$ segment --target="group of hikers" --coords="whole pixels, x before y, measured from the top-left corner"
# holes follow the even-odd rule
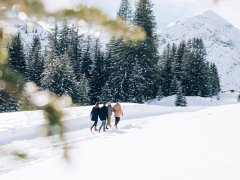
[[[115,105],[114,104],[113,108],[110,102],[107,103],[107,107],[105,102],[101,108],[99,106],[99,102],[96,102],[95,106],[92,109],[90,116],[91,116],[91,120],[95,122],[94,123],[91,127],[90,130],[92,131],[94,127],[95,132],[96,131],[102,132],[101,131],[102,127],[104,132],[106,129],[110,129],[107,127],[111,127],[111,118],[113,113],[114,113],[115,121],[115,128],[117,128],[117,126],[120,120],[120,117],[124,115],[123,114],[122,108],[119,101],[117,101]],[[100,126],[98,130],[97,127],[98,120],[99,118],[102,122],[101,126]],[[107,120],[107,124],[106,122]]]

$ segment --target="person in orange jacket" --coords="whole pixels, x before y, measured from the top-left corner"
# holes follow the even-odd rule
[[[117,129],[117,126],[120,120],[120,117],[124,115],[123,114],[122,108],[119,102],[121,101],[118,100],[114,106],[113,108],[115,119],[115,126]]]

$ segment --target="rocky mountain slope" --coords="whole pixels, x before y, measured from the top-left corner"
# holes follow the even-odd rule
[[[188,18],[184,20],[178,21],[167,26],[165,29],[161,30],[160,36],[160,52],[162,52],[167,43],[174,43],[178,44],[181,40],[187,40],[196,37],[202,38],[205,44],[207,52],[207,59],[209,62],[213,62],[217,65],[221,81],[222,90],[230,90],[228,89],[240,90],[240,30],[235,27],[228,22],[217,14],[211,11],[208,11],[196,16]]]

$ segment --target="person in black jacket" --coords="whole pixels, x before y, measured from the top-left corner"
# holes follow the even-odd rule
[[[104,102],[103,107],[100,108],[100,119],[102,122],[101,127],[100,125],[99,132],[100,132],[102,127],[103,127],[103,131],[105,131],[106,125],[106,121],[108,114],[108,108],[106,106],[106,102],[105,104]]]
[[[97,131],[97,128],[98,118],[100,115],[99,101],[98,103],[97,101],[94,107],[93,107],[90,115],[91,119],[91,121],[94,121],[94,123],[91,127],[90,129],[92,132],[93,127],[95,127],[95,131]]]

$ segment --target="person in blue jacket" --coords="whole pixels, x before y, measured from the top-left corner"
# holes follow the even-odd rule
[[[101,127],[100,125],[99,132],[100,132],[102,127],[103,127],[103,131],[107,131],[105,130],[106,126],[106,120],[108,116],[108,108],[106,107],[106,103],[103,103],[103,105],[100,109],[100,119],[102,122]]]
[[[90,112],[91,121],[94,121],[94,124],[91,126],[90,131],[91,129],[91,132],[94,127],[96,132],[98,130],[97,127],[98,119],[100,115],[99,101],[98,103],[97,101],[94,107],[93,106],[91,113]]]

